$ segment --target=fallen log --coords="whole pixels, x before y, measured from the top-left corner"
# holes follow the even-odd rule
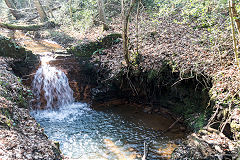
[[[34,25],[16,25],[4,23],[0,23],[0,27],[5,28],[12,30],[20,30],[33,31],[37,31],[42,29],[53,28],[55,27],[55,23],[53,22],[46,22],[46,23]]]

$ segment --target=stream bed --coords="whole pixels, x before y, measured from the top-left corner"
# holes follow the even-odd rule
[[[85,103],[74,103],[60,107],[58,110],[49,109],[45,110],[36,110],[31,112],[31,113],[44,129],[47,136],[52,140],[59,141],[61,150],[64,155],[70,159],[99,160],[103,159],[114,160],[122,160],[141,159],[144,153],[144,140],[148,145],[148,159],[152,160],[157,159],[169,158],[169,156],[176,146],[175,142],[179,140],[185,135],[176,130],[177,124],[172,131],[162,135],[162,131],[170,126],[174,121],[158,115],[151,115],[147,114],[135,107],[123,106],[116,106],[94,109]]]

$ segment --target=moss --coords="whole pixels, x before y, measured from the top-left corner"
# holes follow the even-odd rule
[[[112,33],[114,34],[110,34],[106,36],[101,40],[101,44],[103,48],[108,48],[115,44],[119,43],[120,41],[120,37],[121,39],[122,35],[117,33]]]
[[[103,50],[108,48],[115,44],[119,43],[120,42],[119,38],[121,38],[121,34],[113,33],[115,34],[110,34],[99,40],[98,41],[85,43],[79,44],[76,46],[75,46],[68,50],[68,52],[73,54],[78,57],[85,58],[90,58],[94,53],[98,53],[103,54]]]
[[[15,60],[12,66],[13,69],[17,76],[22,76],[30,74],[30,73],[35,66],[39,63],[39,57],[35,55],[30,51],[26,51],[25,48],[22,47],[11,41],[11,39],[4,37],[0,35],[0,56],[9,57],[14,59]]]
[[[13,123],[13,116],[11,110],[8,108],[0,108],[0,121],[1,125],[6,125],[4,126],[12,127]]]
[[[240,140],[240,122],[236,121],[238,120],[233,120],[233,122],[232,120],[230,124],[231,130],[231,132],[234,133],[235,138],[239,140]]]
[[[18,46],[17,44],[13,42],[8,38],[4,37],[0,35],[0,47],[1,45],[0,51],[0,55],[2,56],[9,57],[17,59],[23,59],[27,58],[28,59],[34,56],[35,55],[31,55],[32,53],[28,51],[27,51],[22,47]]]
[[[97,50],[101,48],[101,46],[99,42],[88,42],[90,43],[85,43],[74,47],[69,50],[69,52],[73,53],[75,56],[80,57],[91,57],[93,53]]]

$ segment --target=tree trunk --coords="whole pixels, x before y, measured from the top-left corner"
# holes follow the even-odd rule
[[[124,13],[124,0],[121,0],[121,14],[123,17]]]
[[[231,3],[229,0],[229,10],[231,21],[232,33],[233,43],[233,47],[235,55],[235,59],[237,66],[239,66],[238,55],[237,42],[235,34],[234,23],[234,21],[233,18],[234,20],[233,13],[234,12],[233,9],[234,4],[233,6],[233,1],[231,0]]]
[[[9,7],[10,11],[12,14],[17,20],[21,18],[23,16],[17,12],[19,11],[17,11],[15,6],[11,0],[5,0],[6,5]]]
[[[36,7],[40,17],[41,21],[42,22],[46,22],[48,19],[46,14],[39,0],[34,0],[35,7]]]
[[[20,30],[33,31],[37,31],[41,29],[53,27],[52,28],[55,26],[54,23],[49,22],[45,22],[45,23],[37,25],[15,25],[4,23],[0,23],[0,27],[6,28],[12,30]]]
[[[123,31],[122,35],[123,41],[123,50],[124,56],[127,66],[131,65],[130,64],[129,56],[128,41],[128,28],[129,18],[132,11],[134,5],[136,1],[137,0],[132,0],[130,7],[126,15],[123,14],[123,18],[122,16],[123,22]]]
[[[72,0],[70,0],[69,3],[69,7],[70,17],[73,30],[74,28],[73,16],[72,9]]]
[[[238,31],[239,37],[240,39],[240,18],[237,12],[236,7],[236,0],[231,0],[231,5],[232,15],[235,19],[236,26]]]
[[[100,20],[102,22],[103,26],[103,30],[108,30],[109,28],[109,26],[107,24],[106,17],[104,9],[104,4],[103,0],[98,0],[98,8]]]

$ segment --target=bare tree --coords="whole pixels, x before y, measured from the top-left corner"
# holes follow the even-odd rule
[[[229,3],[229,11],[231,20],[232,34],[233,41],[233,45],[235,56],[235,60],[238,66],[239,66],[238,54],[237,41],[235,33],[234,24],[234,14],[235,2],[234,4],[233,0],[230,0]],[[237,25],[237,27],[240,27],[237,22],[235,19],[235,21]]]
[[[69,3],[69,10],[71,22],[73,29],[74,27],[73,17],[72,8],[72,0],[70,0]]]
[[[129,57],[129,53],[128,44],[129,46],[128,42],[129,44],[128,40],[129,42],[128,37],[128,33],[129,19],[133,8],[135,3],[136,3],[136,0],[132,0],[130,6],[130,8],[129,8],[127,13],[125,15],[125,11],[122,15],[123,25],[122,39],[123,37],[123,48],[124,56],[127,66],[129,66],[130,62]]]
[[[121,0],[121,13],[123,16],[124,12],[124,0]]]
[[[36,7],[39,14],[40,18],[42,22],[46,22],[48,19],[46,14],[39,0],[34,0],[35,7]]]
[[[98,8],[100,20],[103,25],[103,30],[108,30],[109,28],[109,26],[107,24],[106,17],[104,9],[104,4],[103,0],[98,0]]]
[[[11,0],[5,0],[6,5],[9,7],[10,11],[12,14],[17,20],[21,18],[22,16],[17,10],[16,6],[14,4]]]
[[[235,20],[236,25],[238,32],[240,38],[240,18],[237,12],[236,7],[236,0],[230,0],[230,4],[231,10],[229,11],[233,13],[231,13]]]

